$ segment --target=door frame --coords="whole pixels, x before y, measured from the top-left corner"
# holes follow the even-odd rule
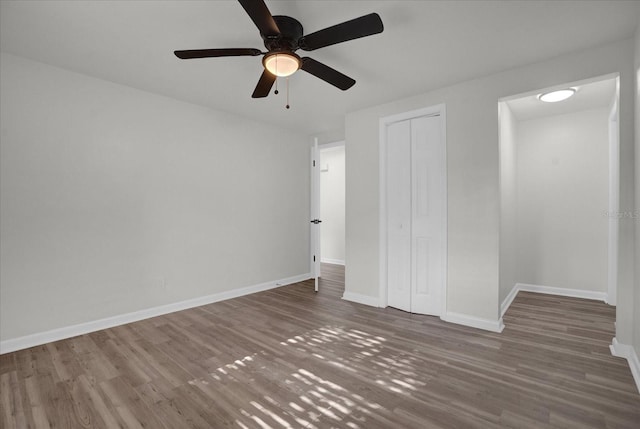
[[[310,146],[310,169],[311,173],[310,188],[310,221],[314,219],[321,219],[321,198],[320,171],[321,173],[320,159],[321,151],[323,150],[341,146],[346,148],[346,140],[341,140],[333,141],[326,143],[320,144],[316,136]],[[316,225],[310,222],[309,236],[310,254],[309,252],[310,262],[310,270],[311,276],[314,280],[314,286],[316,293],[318,290],[318,278],[321,277],[321,225]]]
[[[386,162],[387,136],[387,127],[391,124],[402,121],[427,116],[441,116],[441,144],[445,146],[442,152],[444,170],[443,183],[444,187],[443,222],[443,251],[442,268],[444,277],[441,293],[441,309],[439,317],[444,318],[447,312],[448,256],[448,219],[447,215],[448,205],[447,159],[446,118],[446,104],[440,104],[380,118],[379,125],[379,232],[379,306],[383,308],[387,307],[387,222],[387,207],[386,184],[387,169]]]
[[[620,174],[619,170],[620,162],[620,150],[619,137],[620,133],[619,116],[619,99],[620,77],[616,75],[616,91],[614,99],[612,102],[608,125],[609,129],[609,180],[608,223],[608,262],[607,294],[606,303],[615,307],[617,303],[618,265],[619,221],[617,214],[619,211],[619,196]]]

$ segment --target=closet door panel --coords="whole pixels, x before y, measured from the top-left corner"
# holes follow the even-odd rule
[[[411,196],[411,130],[410,121],[403,121],[387,126],[386,162],[387,170],[386,184],[387,206],[387,297],[388,305],[406,311],[411,311]]]
[[[411,120],[411,154],[412,216],[412,239],[411,250],[412,284],[411,311],[416,313],[440,315],[440,294],[443,276],[442,269],[442,207],[444,199],[442,193],[442,175],[445,169],[441,164],[441,132],[439,116],[415,118]]]

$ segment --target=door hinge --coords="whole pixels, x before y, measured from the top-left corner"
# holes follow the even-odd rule
[[[314,254],[313,259],[314,263],[316,261],[316,257]]]
[[[314,159],[313,161],[313,167],[317,166],[316,165],[316,161]]]

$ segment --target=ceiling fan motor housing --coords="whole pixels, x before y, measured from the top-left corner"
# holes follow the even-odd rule
[[[280,35],[276,36],[266,36],[261,32],[260,34],[264,41],[265,46],[269,52],[286,51],[292,52],[299,49],[299,41],[303,35],[303,26],[299,21],[291,17],[278,15],[274,15],[273,18],[277,25],[280,31]]]

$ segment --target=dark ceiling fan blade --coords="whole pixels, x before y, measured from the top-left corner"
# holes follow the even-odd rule
[[[355,80],[322,63],[319,62],[308,57],[305,57],[301,59],[302,63],[301,69],[313,75],[342,90],[346,90],[353,86],[356,82]]]
[[[373,13],[323,29],[305,36],[300,41],[300,48],[306,51],[311,51],[320,48],[343,42],[376,34],[381,33],[384,28],[381,18],[377,13]]]
[[[173,52],[178,58],[183,59],[205,58],[212,57],[244,56],[257,56],[263,53],[258,49],[247,48],[245,49],[227,48],[229,49],[210,49],[188,50],[178,50]]]
[[[270,36],[277,36],[280,34],[280,30],[269,10],[263,0],[238,0],[258,29],[262,35],[269,37]]]
[[[266,70],[264,70],[254,91],[251,98],[263,98],[268,96],[273,85],[277,77]]]

